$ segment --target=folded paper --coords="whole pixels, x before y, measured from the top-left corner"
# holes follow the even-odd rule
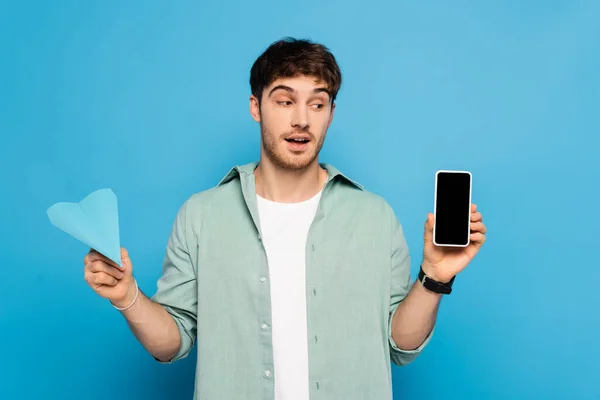
[[[52,224],[95,250],[121,266],[119,226],[117,197],[111,189],[100,189],[90,194],[78,203],[60,202],[53,205],[47,210],[47,214]]]

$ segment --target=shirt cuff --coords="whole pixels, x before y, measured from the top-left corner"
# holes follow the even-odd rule
[[[391,361],[397,365],[402,366],[406,365],[414,361],[417,357],[429,343],[432,337],[435,327],[432,329],[420,346],[415,349],[409,350],[405,350],[398,347],[395,342],[392,336],[392,329],[393,317],[396,310],[390,314],[388,325],[388,335]]]
[[[180,347],[178,351],[170,360],[164,361],[154,357],[157,362],[161,364],[171,364],[176,361],[180,360],[187,357],[190,353],[194,345],[194,341],[189,335],[181,322],[174,314],[174,313],[170,307],[162,305],[166,310],[172,317],[176,324],[179,331],[181,342]]]

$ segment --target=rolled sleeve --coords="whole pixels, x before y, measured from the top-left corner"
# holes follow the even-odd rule
[[[398,347],[393,339],[392,334],[392,323],[394,310],[390,315],[388,329],[388,336],[390,348],[390,352],[391,360],[397,365],[401,366],[406,365],[413,361],[422,351],[426,347],[430,340],[433,334],[433,329],[429,334],[420,346],[415,349],[409,350],[405,350]]]
[[[153,301],[162,305],[173,318],[180,332],[181,344],[179,350],[171,360],[165,361],[156,360],[161,363],[171,363],[188,356],[195,342],[197,333],[197,275],[193,263],[194,255],[190,253],[187,216],[189,202],[185,202],[178,212],[168,242],[162,269],[162,275],[157,283],[157,291],[152,297]]]
[[[414,282],[411,278],[410,273],[410,256],[408,246],[403,231],[403,229],[392,209],[392,226],[391,281],[390,306],[388,324],[388,337],[391,361],[395,364],[401,366],[406,365],[413,361],[421,352],[430,341],[433,331],[432,331],[418,348],[410,350],[405,350],[398,347],[393,339],[392,335],[393,317],[398,307],[408,294]]]

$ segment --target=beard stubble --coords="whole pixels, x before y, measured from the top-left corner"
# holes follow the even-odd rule
[[[279,168],[286,170],[298,171],[306,168],[316,161],[324,143],[325,135],[317,142],[316,147],[312,148],[306,152],[297,155],[288,153],[284,150],[280,148],[280,136],[276,136],[271,133],[265,125],[261,122],[260,126],[262,146],[266,156],[273,164]],[[305,130],[297,133],[308,133],[311,138],[311,142],[315,141],[314,135]]]

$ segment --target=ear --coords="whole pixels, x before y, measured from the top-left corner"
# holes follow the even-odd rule
[[[261,117],[260,114],[260,108],[259,101],[257,97],[253,95],[251,95],[249,100],[250,102],[249,106],[250,110],[250,113],[252,117],[256,122],[260,122]]]

